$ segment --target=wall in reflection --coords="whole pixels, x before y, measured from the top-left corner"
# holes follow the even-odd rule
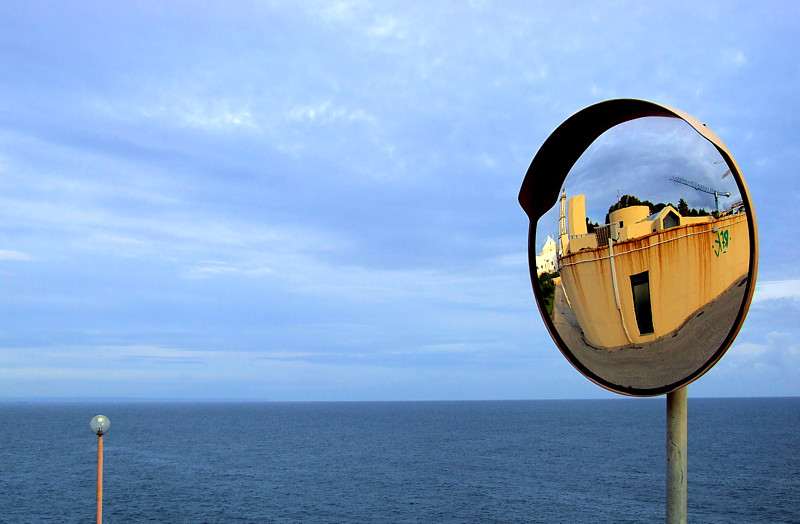
[[[528,187],[524,207],[538,216],[534,230],[535,268],[534,283],[541,308],[552,323],[555,338],[565,356],[584,374],[615,391],[644,395],[670,388],[708,369],[726,345],[748,296],[753,241],[750,237],[753,221],[745,204],[744,186],[734,165],[729,165],[715,144],[683,119],[658,117],[637,118],[612,126],[590,143],[576,161],[566,147],[565,162],[574,162],[561,185],[560,199],[549,182],[547,168],[559,173],[557,162],[544,155],[535,167],[546,201]],[[542,203],[550,207],[543,212],[536,207]],[[602,121],[604,114],[591,112]],[[565,136],[553,133],[559,141]],[[590,129],[597,122],[587,121]]]
[[[612,211],[608,216],[609,222],[588,234],[584,194],[569,199],[566,209],[567,231],[562,231],[555,246],[557,268],[561,276],[554,281],[553,299],[563,299],[574,315],[587,343],[597,348],[614,349],[653,342],[674,335],[677,330],[712,301],[728,293],[734,293],[746,276],[749,258],[747,219],[746,214],[729,211],[716,216],[683,216],[670,204],[653,214],[648,206],[636,205]]]

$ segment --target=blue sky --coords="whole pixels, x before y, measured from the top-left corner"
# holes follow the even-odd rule
[[[166,398],[296,400],[587,398],[614,396],[577,374],[556,349],[540,320],[530,287],[526,251],[528,222],[516,199],[530,160],[551,131],[576,110],[605,99],[626,97],[647,99],[681,109],[706,122],[733,152],[750,189],[759,225],[761,253],[759,279],[753,306],[737,341],[717,366],[690,387],[690,396],[800,396],[800,277],[797,226],[800,103],[797,29],[800,7],[792,2],[238,2],[27,2],[0,4],[0,342],[0,398]]]

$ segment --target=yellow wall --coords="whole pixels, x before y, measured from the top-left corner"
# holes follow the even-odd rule
[[[562,281],[574,312],[589,343],[597,347],[616,348],[632,343],[648,342],[675,331],[695,311],[716,297],[747,273],[749,261],[749,237],[746,215],[740,214],[709,222],[687,225],[657,232],[638,238],[613,244],[613,257],[620,307],[618,311],[614,294],[611,263],[608,246],[570,254],[560,260]],[[636,322],[630,276],[649,270],[650,292],[654,334],[641,335]],[[723,241],[727,234],[727,247]]]
[[[689,217],[681,217],[681,224],[689,224],[704,223],[709,222],[714,220],[713,216],[707,215],[709,216]]]
[[[613,211],[609,215],[609,223],[622,223],[622,227],[618,229],[621,241],[642,236],[651,233],[653,224],[645,219],[649,216],[649,206],[630,206],[625,208]]]
[[[597,238],[595,234],[588,234],[577,237],[570,237],[570,239],[568,251],[571,252],[579,251],[583,249],[594,249],[598,247],[597,242]]]
[[[585,195],[581,194],[569,198],[568,203],[568,232],[570,237],[583,235],[587,234],[585,203]]]
[[[649,215],[649,207],[644,205],[639,205],[635,206],[631,206],[613,211],[614,212],[609,213],[609,223],[619,222],[623,222],[623,227],[628,226],[646,219]]]

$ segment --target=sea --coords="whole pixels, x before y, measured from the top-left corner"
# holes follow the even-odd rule
[[[146,403],[0,402],[0,523],[88,523],[96,519],[97,439],[88,424],[95,414],[107,415],[112,423],[104,439],[103,523],[304,523],[376,523],[659,522],[665,519],[666,399],[621,398],[597,400],[477,401],[461,402],[150,402]],[[800,398],[694,399],[690,395],[688,410],[688,521],[704,523],[800,523]]]

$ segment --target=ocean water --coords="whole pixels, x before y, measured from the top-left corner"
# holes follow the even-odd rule
[[[332,522],[571,522],[656,522],[665,520],[665,397],[654,398],[570,401],[306,403],[0,403],[0,523],[92,522],[95,517],[96,439],[87,425],[94,414],[107,414],[112,424],[104,440],[104,519],[105,523]],[[800,522],[800,399],[689,399],[688,514],[690,522],[739,523]]]

